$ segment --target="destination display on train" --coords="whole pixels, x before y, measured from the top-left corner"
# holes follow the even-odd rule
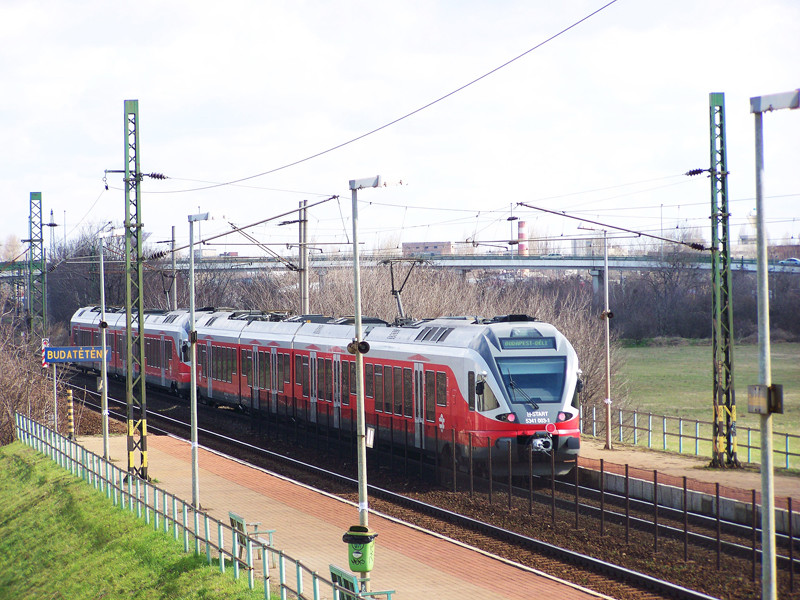
[[[84,347],[46,347],[44,350],[44,363],[86,362],[101,362],[103,354],[101,346],[86,346]],[[110,352],[106,351],[106,361],[110,360]]]
[[[556,349],[555,338],[553,337],[512,337],[510,338],[500,338],[501,349]]]

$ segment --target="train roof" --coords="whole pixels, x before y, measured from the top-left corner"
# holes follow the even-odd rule
[[[554,338],[557,349],[567,340],[554,326],[525,315],[510,314],[487,318],[475,316],[447,316],[413,321],[408,320],[392,325],[378,318],[362,317],[363,338],[378,347],[387,344],[404,344],[424,346],[428,348],[475,348],[487,342],[496,347],[501,348],[501,339],[517,337],[532,338]],[[252,310],[217,309],[206,307],[195,312],[197,334],[206,338],[228,338],[228,341],[256,344],[266,339],[278,342],[296,343],[307,346],[317,343],[325,344],[325,339],[334,340],[331,345],[340,345],[343,340],[352,340],[355,336],[354,317],[333,318],[320,315],[301,315],[287,318],[287,313]],[[164,331],[179,329],[189,331],[189,313],[185,308],[173,311],[146,311],[145,322],[147,327]],[[101,308],[88,306],[77,310],[71,322],[98,325]],[[125,309],[106,308],[106,319],[110,327],[125,327]]]
[[[156,328],[167,331],[181,329],[185,331],[189,331],[189,311],[185,309],[175,310],[146,310],[144,319],[147,328]],[[71,324],[98,324],[100,320],[101,306],[89,306],[77,309],[71,320]],[[118,307],[106,307],[105,312],[106,321],[110,327],[124,327],[126,323],[126,313],[124,308]],[[208,309],[202,309],[196,312],[196,319],[205,313],[201,312]]]
[[[556,345],[560,346],[564,337],[553,325],[532,319],[508,319],[504,316],[491,319],[464,317],[453,318],[446,317],[416,322],[406,326],[373,329],[366,338],[371,342],[386,342],[416,344],[428,346],[455,347],[461,348],[478,346],[485,338],[495,346],[500,347],[500,338],[513,337],[551,337],[556,339]]]

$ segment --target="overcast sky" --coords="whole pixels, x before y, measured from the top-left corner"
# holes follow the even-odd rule
[[[516,206],[519,201],[618,226],[660,234],[681,227],[702,227],[708,238],[710,187],[707,177],[684,177],[686,170],[710,167],[709,92],[725,93],[730,200],[735,235],[754,210],[754,120],[748,98],[800,87],[800,2],[793,0],[620,0],[480,81],[385,129],[315,158],[236,185],[186,191],[270,171],[331,149],[415,111],[534,48],[607,4],[604,0],[391,1],[141,1],[126,5],[90,0],[1,0],[0,5],[0,153],[1,243],[11,236],[28,237],[29,192],[42,191],[45,223],[53,212],[57,241],[125,218],[121,175],[110,173],[104,190],[103,170],[124,168],[124,99],[138,99],[141,171],[166,174],[168,181],[143,181],[143,222],[152,242],[167,239],[174,225],[180,242],[188,241],[187,214],[211,211],[228,218],[202,225],[202,237],[286,213],[305,198],[311,203],[337,195],[341,197],[310,210],[310,237],[321,245],[351,240],[349,180],[377,175],[405,185],[359,192],[360,237],[368,247],[395,246],[401,242],[473,240],[490,245],[510,238],[512,213],[527,222],[533,236],[567,237],[578,233],[579,222]],[[800,110],[765,115],[767,221],[773,241],[800,237]],[[276,226],[292,214],[251,230],[260,241],[279,244],[297,240],[296,226]],[[217,249],[257,255],[237,234]]]

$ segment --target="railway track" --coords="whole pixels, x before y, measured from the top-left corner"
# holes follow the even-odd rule
[[[649,575],[640,569],[623,566],[562,547],[558,540],[570,527],[564,524],[549,525],[550,518],[527,518],[518,511],[503,515],[496,505],[487,508],[482,494],[474,497],[443,491],[437,486],[406,486],[403,492],[392,491],[389,487],[398,487],[390,474],[377,472],[370,475],[369,495],[372,509],[457,540],[506,559],[619,599],[650,600],[670,598],[705,599],[714,597],[666,580],[657,574]],[[292,455],[263,448],[247,435],[241,435],[250,418],[225,410],[226,419],[219,419],[220,410],[200,408],[202,444],[352,500],[356,499],[357,482],[352,476],[311,462],[300,447],[290,447]],[[148,427],[152,432],[160,430],[188,438],[188,408],[182,400],[155,392],[148,396]],[[518,526],[523,520],[540,526],[544,535],[536,536]],[[641,553],[641,548],[629,546],[629,552],[621,552],[621,558]],[[227,431],[213,431],[213,423],[226,425]],[[585,529],[581,533],[589,540],[596,532]],[[379,485],[385,480],[389,486]],[[236,440],[230,433],[236,432]]]

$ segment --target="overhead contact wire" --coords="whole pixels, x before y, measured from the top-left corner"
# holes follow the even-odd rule
[[[356,137],[332,147],[309,156],[281,166],[253,175],[230,181],[202,187],[179,190],[149,193],[182,193],[199,191],[236,184],[274,173],[314,159],[344,147],[383,130],[433,106],[497,72],[561,36],[604,10],[618,1],[612,0],[611,1],[526,51],[454,90],[396,119]]]

